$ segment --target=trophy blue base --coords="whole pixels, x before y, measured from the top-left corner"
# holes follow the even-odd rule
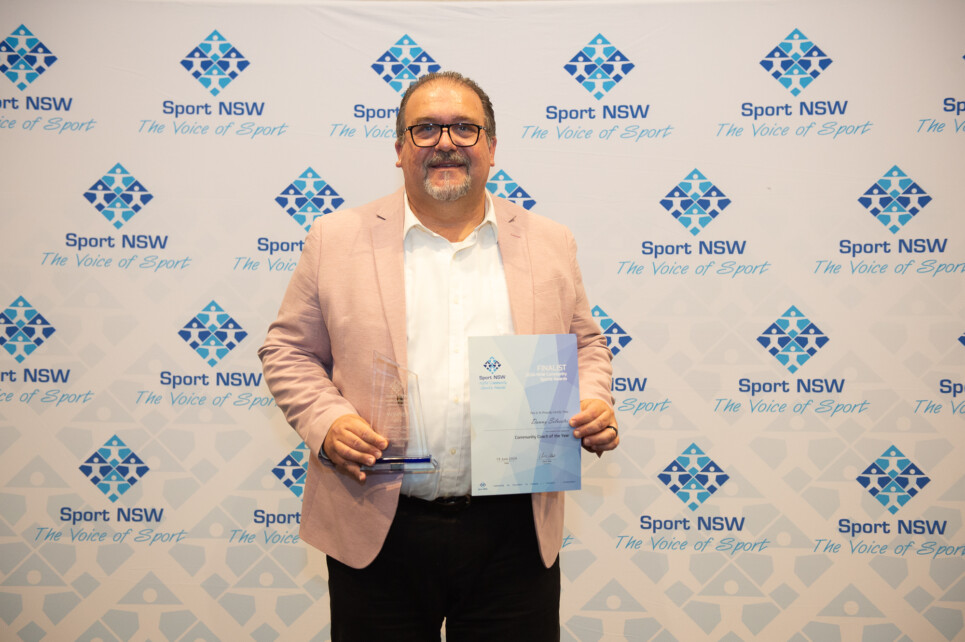
[[[370,474],[391,473],[435,473],[439,468],[438,464],[434,458],[428,456],[426,457],[384,457],[377,460],[373,466],[362,466],[360,469]]]

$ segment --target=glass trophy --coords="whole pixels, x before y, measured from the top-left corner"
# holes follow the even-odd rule
[[[373,466],[362,466],[362,470],[371,473],[430,473],[438,471],[438,464],[432,457],[428,450],[417,375],[375,351],[373,362],[373,403],[371,425],[374,431],[388,439],[389,445]]]

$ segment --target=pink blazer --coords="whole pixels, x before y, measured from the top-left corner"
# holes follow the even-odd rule
[[[406,364],[406,315],[403,237],[403,191],[365,205],[317,218],[312,227],[278,313],[259,352],[267,384],[287,419],[313,453],[318,454],[331,423],[342,414],[355,413],[370,421],[372,388],[371,371],[374,350]],[[518,334],[574,333],[578,338],[581,399],[598,398],[610,403],[611,355],[591,314],[576,259],[576,245],[568,228],[494,197],[499,247],[504,265],[514,326]],[[303,540],[351,567],[363,568],[372,562],[381,548],[396,510],[402,475],[370,475],[362,484],[311,457],[304,491],[300,535]],[[563,526],[563,493],[532,494],[534,520],[544,564],[551,566],[560,550]]]

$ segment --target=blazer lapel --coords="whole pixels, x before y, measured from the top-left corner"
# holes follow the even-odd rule
[[[535,315],[532,268],[530,255],[522,224],[515,213],[508,211],[499,198],[493,198],[498,230],[498,242],[506,278],[515,334],[533,334],[535,326]]]
[[[376,212],[371,230],[378,288],[381,298],[396,362],[405,367],[407,360],[406,320],[404,268],[403,223],[404,210],[403,201],[403,191],[399,190],[389,201],[388,206]]]

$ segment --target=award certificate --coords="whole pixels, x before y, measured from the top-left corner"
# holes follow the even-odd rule
[[[510,335],[502,337],[469,337],[472,495],[490,495],[575,490],[581,487],[581,441],[573,437],[569,419],[580,411],[578,365],[575,335]]]

